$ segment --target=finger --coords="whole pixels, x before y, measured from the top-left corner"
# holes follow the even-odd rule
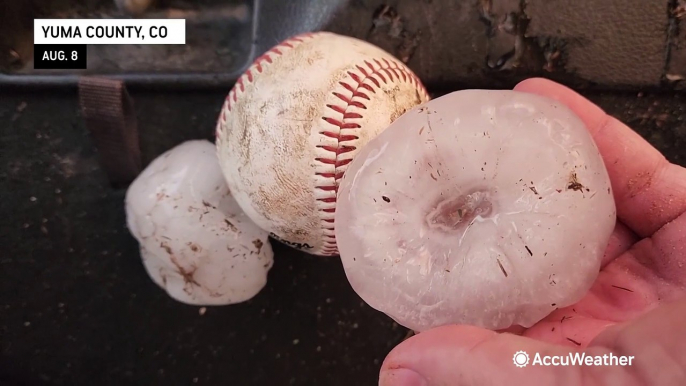
[[[625,252],[638,241],[638,236],[624,224],[620,222],[617,222],[609,241],[602,260],[602,267],[605,267],[606,265]]]
[[[467,326],[447,326],[421,333],[403,342],[391,352],[383,363],[380,375],[379,386],[399,386],[420,385],[424,386],[445,385],[457,386],[466,385],[524,385],[531,386],[544,385],[589,386],[613,384],[630,385],[639,385],[638,381],[625,367],[608,368],[589,366],[544,366],[534,363],[537,352],[540,359],[547,356],[566,356],[570,353],[577,353],[577,349],[551,344],[511,334],[498,334],[494,332]],[[522,368],[515,366],[513,358],[518,351],[526,351],[530,360],[529,365]],[[606,383],[609,379],[617,383]]]
[[[517,91],[528,92],[552,98],[568,106],[582,119],[597,144],[609,174],[617,207],[618,218],[640,236],[645,237],[652,234],[666,223],[674,219],[686,211],[686,169],[668,162],[665,157],[639,135],[617,119],[609,116],[600,108],[582,96],[566,87],[545,79],[535,78],[523,81],[513,88]]]
[[[647,385],[682,385],[686,384],[686,337],[686,327],[683,322],[686,318],[686,298],[658,308],[631,322],[610,327],[597,336],[592,343],[593,347],[604,348],[620,354],[625,353],[636,356],[636,364],[631,369],[637,378],[643,379]]]
[[[652,286],[658,290],[659,294],[663,297],[671,296],[675,292],[680,295],[686,292],[686,212],[667,224],[655,233],[652,237],[643,240],[633,246],[627,253],[653,274]]]
[[[686,295],[686,213],[665,225],[652,236],[635,243],[630,249],[603,268],[588,294],[574,308],[583,313],[591,315],[595,318],[617,322],[635,319],[658,306],[661,302],[667,302],[682,298]]]
[[[513,325],[505,329],[497,330],[498,333],[507,333],[516,335],[520,335],[524,334],[527,330],[526,328],[518,325]]]
[[[583,308],[583,303],[577,306],[564,308],[555,311],[526,331],[523,335],[530,338],[564,346],[575,348],[586,348],[590,343],[598,334],[609,326],[617,323],[610,321],[597,318],[587,314]]]

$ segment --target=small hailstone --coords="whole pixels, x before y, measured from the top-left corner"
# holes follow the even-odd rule
[[[616,220],[616,210],[606,169],[596,146],[581,120],[560,103],[543,97],[512,91],[469,90],[451,93],[408,111],[380,135],[365,146],[350,165],[340,186],[335,222],[341,258],[348,278],[355,291],[371,306],[385,313],[406,327],[419,331],[446,324],[469,324],[491,329],[500,329],[515,325],[529,327],[557,308],[575,303],[587,292],[597,276],[603,254]]]
[[[196,305],[222,305],[242,302],[255,296],[266,284],[267,274],[273,263],[273,252],[268,240],[268,233],[258,228],[241,210],[230,194],[218,164],[215,147],[209,141],[197,140],[186,142],[168,151],[153,161],[137,178],[128,189],[126,196],[127,223],[130,231],[140,244],[141,257],[149,276],[173,298],[184,303]]]

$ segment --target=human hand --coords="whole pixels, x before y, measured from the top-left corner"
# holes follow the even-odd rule
[[[505,332],[496,332],[469,326],[444,326],[416,335],[397,346],[381,365],[380,386],[488,385],[686,385],[686,169],[670,163],[654,148],[631,129],[570,89],[545,79],[529,79],[517,85],[514,90],[547,96],[566,104],[583,120],[600,150],[609,174],[617,207],[618,221],[604,256],[602,268],[597,280],[587,295],[575,305],[557,310],[529,329],[513,328]],[[584,352],[590,355],[616,354],[636,357],[631,366],[574,366],[558,367],[528,366],[520,369],[513,364],[513,354],[519,350],[542,355],[566,355],[570,352]]]

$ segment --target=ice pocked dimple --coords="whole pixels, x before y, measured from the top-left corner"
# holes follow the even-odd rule
[[[385,313],[404,326],[419,331],[446,324],[469,324],[491,329],[502,329],[512,325],[531,326],[557,308],[575,303],[586,293],[598,275],[601,260],[616,220],[616,209],[606,168],[595,144],[583,123],[569,108],[549,98],[513,91],[464,90],[442,96],[408,111],[362,149],[347,171],[341,183],[335,220],[340,254],[347,277],[355,291],[371,306]]]

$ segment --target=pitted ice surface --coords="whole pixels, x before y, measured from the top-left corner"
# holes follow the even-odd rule
[[[349,281],[356,292],[371,306],[385,313],[404,326],[419,331],[446,324],[469,324],[491,329],[500,329],[515,325],[529,327],[557,308],[575,303],[586,293],[597,276],[603,254],[616,220],[616,211],[607,171],[596,146],[581,120],[566,107],[553,100],[530,94],[511,91],[464,90],[448,94],[408,111],[362,149],[347,171],[340,186],[335,221],[340,255]]]
[[[273,254],[268,238],[268,233],[257,227],[242,211],[229,192],[218,163],[214,145],[205,140],[196,140],[183,143],[156,158],[137,178],[128,189],[126,197],[127,222],[130,231],[140,244],[141,256],[148,275],[173,298],[184,303],[196,305],[223,305],[241,302],[252,298],[266,285],[267,274],[273,263]]]

